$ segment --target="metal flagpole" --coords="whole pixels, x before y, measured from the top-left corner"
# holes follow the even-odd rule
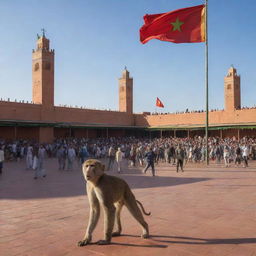
[[[206,98],[206,119],[205,130],[206,148],[206,164],[209,165],[209,157],[208,138],[208,127],[209,123],[208,114],[208,0],[205,0],[205,80]]]

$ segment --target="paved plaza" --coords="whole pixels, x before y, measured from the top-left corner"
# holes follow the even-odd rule
[[[147,239],[140,238],[141,228],[124,207],[121,217],[123,229],[123,235],[119,237],[113,237],[111,245],[101,246],[94,244],[79,248],[76,243],[83,238],[89,215],[88,201],[85,191],[85,184],[78,165],[73,171],[57,171],[57,159],[48,159],[46,163],[47,177],[33,180],[33,170],[25,170],[25,162],[15,163],[5,163],[4,171],[0,179],[0,225],[0,256],[28,255],[35,256],[51,255],[56,256],[60,255],[81,256],[113,255],[120,256],[130,255],[137,256],[194,256],[214,255],[219,256],[256,256],[256,162],[249,162],[250,168],[235,167],[225,168],[221,165],[211,164],[210,166],[191,164],[186,165],[184,173],[176,173],[174,166],[163,164],[156,165],[157,177],[151,177],[150,169],[146,175],[141,173],[141,169],[132,168],[126,169],[119,175],[115,170],[107,173],[120,176],[128,182],[137,198],[143,203],[146,211],[151,211],[151,216],[144,216],[149,225],[151,238]],[[93,243],[103,237],[103,219],[102,214],[93,236]]]

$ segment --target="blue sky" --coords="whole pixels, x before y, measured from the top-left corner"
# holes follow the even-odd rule
[[[158,96],[166,106],[163,112],[184,111],[187,107],[191,110],[205,109],[205,90],[204,59],[205,47],[204,43],[186,44],[176,44],[153,40],[142,46],[139,40],[139,30],[143,23],[143,14],[160,13],[205,3],[199,0],[100,0],[0,0],[0,80],[1,90],[0,97],[20,100],[31,101],[32,97],[32,86],[31,69],[32,51],[36,44],[36,34],[41,32],[41,27],[46,29],[46,35],[51,41],[51,48],[55,49],[55,105],[62,104],[84,106],[91,108],[118,110],[118,79],[126,65],[134,81],[134,111],[138,113],[144,111],[155,111],[155,101]],[[243,0],[209,0],[209,109],[222,109],[224,105],[223,79],[232,63],[241,76],[242,106],[256,106],[256,52],[255,48],[256,36],[256,0]]]

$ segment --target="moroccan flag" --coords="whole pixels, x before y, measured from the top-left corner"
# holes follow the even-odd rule
[[[148,42],[149,40],[154,39],[176,43],[188,43],[205,42],[205,5],[199,5],[197,6],[180,9],[166,13],[146,15],[144,16],[144,20],[145,24],[141,27],[140,32],[140,41],[144,44]]]
[[[156,102],[156,106],[159,107],[160,107],[164,108],[164,106],[160,99],[157,97]]]

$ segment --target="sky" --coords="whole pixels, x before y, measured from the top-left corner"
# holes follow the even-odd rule
[[[125,65],[133,78],[134,113],[156,110],[155,104],[157,96],[165,104],[165,109],[156,109],[160,112],[170,112],[205,109],[205,43],[176,44],[153,39],[144,45],[139,42],[139,30],[143,23],[143,15],[167,12],[178,9],[203,4],[202,0],[74,0],[0,0],[0,98],[6,99],[32,101],[32,51],[36,46],[36,35],[41,33],[42,28],[46,28],[46,37],[50,39],[50,47],[55,50],[55,105],[61,104],[83,106],[90,108],[118,110],[118,80],[121,76]],[[256,105],[256,52],[255,48],[256,36],[256,0],[209,0],[209,35],[209,109],[224,109],[224,78],[230,66],[234,66],[241,77],[241,105],[251,107]]]

